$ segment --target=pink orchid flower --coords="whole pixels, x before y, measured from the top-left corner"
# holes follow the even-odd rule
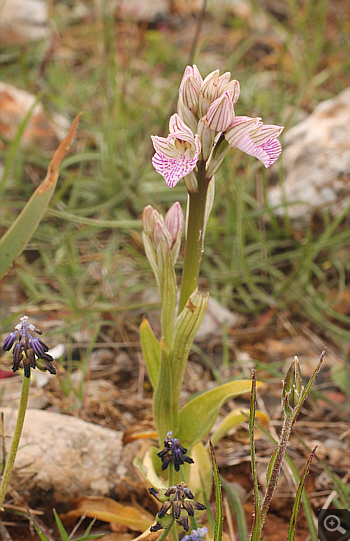
[[[169,126],[169,134],[167,138],[156,136],[151,136],[154,148],[156,152],[152,159],[152,163],[158,173],[163,176],[166,182],[169,187],[174,187],[180,179],[186,176],[195,168],[201,149],[201,143],[198,135],[194,135],[192,131],[181,119],[178,114],[174,114],[170,119]]]
[[[249,155],[258,158],[268,169],[276,160],[281,152],[281,145],[277,138],[283,130],[283,127],[275,125],[264,125],[260,117],[253,118],[242,116],[236,116],[233,122],[225,133],[225,137],[231,148],[237,148]]]

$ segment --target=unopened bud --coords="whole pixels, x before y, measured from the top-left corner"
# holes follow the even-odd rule
[[[220,96],[223,91],[224,91],[226,86],[229,82],[230,81],[231,73],[229,72],[225,72],[224,74],[219,77],[218,86],[218,95]]]
[[[149,236],[153,235],[153,231],[155,224],[154,216],[153,214],[154,210],[152,206],[148,205],[149,206],[146,206],[142,214],[142,223],[143,231]]]
[[[212,130],[216,132],[225,132],[228,128],[233,122],[235,114],[233,105],[231,101],[229,93],[225,92],[209,106],[206,117],[207,126]]]
[[[156,247],[160,245],[171,248],[172,244],[172,238],[169,232],[164,223],[158,221],[155,225],[153,234],[154,244]]]
[[[174,244],[178,237],[182,235],[184,225],[184,221],[181,206],[179,202],[175,202],[168,211],[165,217],[165,224],[171,236]]]
[[[288,416],[292,415],[295,409],[299,404],[303,389],[299,362],[297,357],[295,356],[291,364],[284,381],[283,380],[282,397],[282,404],[285,414]]]
[[[226,92],[229,94],[233,107],[237,103],[240,93],[240,86],[238,81],[236,80],[232,80],[234,81],[229,82],[224,89],[224,92]]]
[[[199,116],[202,117],[206,114],[208,109],[210,105],[218,96],[219,72],[219,70],[216,70],[208,75],[204,80],[200,90],[199,97]]]
[[[200,91],[201,84],[198,79],[190,75],[185,79],[182,90],[182,98],[184,103],[193,114],[196,114],[198,110],[199,91]]]

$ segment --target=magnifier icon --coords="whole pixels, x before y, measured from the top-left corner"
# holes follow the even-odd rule
[[[341,523],[339,517],[335,515],[329,515],[325,518],[324,523],[324,527],[325,527],[327,531],[332,532],[338,531],[340,533],[345,535],[346,531],[341,525]]]

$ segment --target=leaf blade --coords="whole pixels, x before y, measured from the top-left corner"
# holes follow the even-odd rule
[[[80,113],[73,122],[66,136],[60,144],[51,161],[48,168],[47,174],[44,180],[37,188],[19,215],[5,234],[0,241],[0,278],[5,274],[15,259],[22,253],[38,226],[46,210],[55,189],[59,173],[59,168],[66,152],[67,152],[74,137],[80,118]]]

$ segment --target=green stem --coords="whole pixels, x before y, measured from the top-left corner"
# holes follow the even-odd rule
[[[12,472],[22,431],[28,400],[30,385],[30,378],[23,376],[22,387],[19,407],[15,429],[10,450],[1,483],[0,490],[0,509],[1,509],[6,495]]]
[[[187,237],[181,286],[180,292],[179,309],[178,313],[180,314],[185,306],[189,297],[195,290],[198,285],[199,272],[204,243],[204,239],[203,235],[206,200],[209,181],[205,177],[205,162],[201,160],[198,164],[197,182],[198,180],[198,192],[189,194],[189,211],[187,229]]]

